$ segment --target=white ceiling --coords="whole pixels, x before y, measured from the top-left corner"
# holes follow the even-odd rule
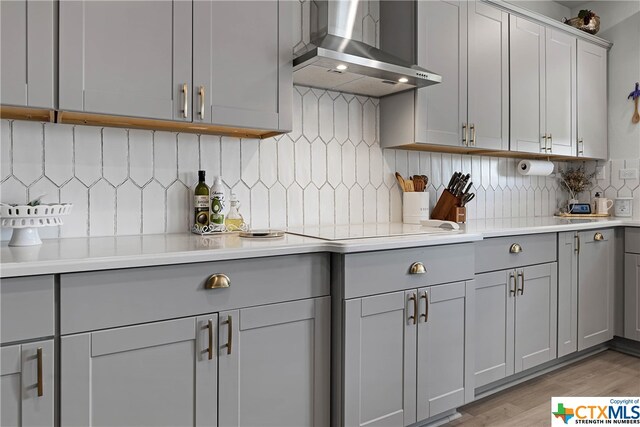
[[[562,5],[571,9],[575,8],[580,5],[585,3],[588,1],[582,0],[554,0],[558,3]]]

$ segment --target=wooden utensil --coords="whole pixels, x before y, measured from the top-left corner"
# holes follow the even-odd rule
[[[632,123],[636,124],[640,122],[639,102],[639,100],[640,98],[636,97],[635,99],[634,97],[635,111],[632,117]]]
[[[395,176],[397,181],[399,185],[403,192],[406,191],[406,186],[404,178],[397,172],[396,171]]]

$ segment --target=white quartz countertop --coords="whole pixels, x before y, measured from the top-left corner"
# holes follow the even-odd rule
[[[472,242],[493,237],[591,229],[620,226],[640,226],[640,220],[607,219],[601,220],[570,220],[551,217],[530,218],[474,220],[461,227],[461,231],[443,234],[430,234],[329,241],[289,234],[279,239],[244,239],[234,235],[203,237],[187,233],[181,234],[53,239],[43,240],[43,245],[30,247],[9,247],[5,241],[0,246],[0,277],[10,277],[163,265],[318,252],[348,253]]]

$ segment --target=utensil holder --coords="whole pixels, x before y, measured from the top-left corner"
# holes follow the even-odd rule
[[[461,202],[459,198],[453,195],[449,190],[445,189],[441,196],[438,200],[433,210],[431,215],[431,219],[444,220],[448,220],[450,213],[455,207],[459,206]]]
[[[429,219],[429,192],[403,192],[403,223],[408,224],[420,224],[420,221]]]
[[[460,223],[465,223],[466,221],[466,207],[455,207],[449,212],[449,216],[448,220],[453,222]]]

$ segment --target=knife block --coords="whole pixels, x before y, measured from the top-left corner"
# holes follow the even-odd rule
[[[458,223],[466,222],[466,208],[461,206],[461,199],[453,195],[449,190],[445,189],[441,196],[438,200],[431,214],[431,219],[450,221]]]

